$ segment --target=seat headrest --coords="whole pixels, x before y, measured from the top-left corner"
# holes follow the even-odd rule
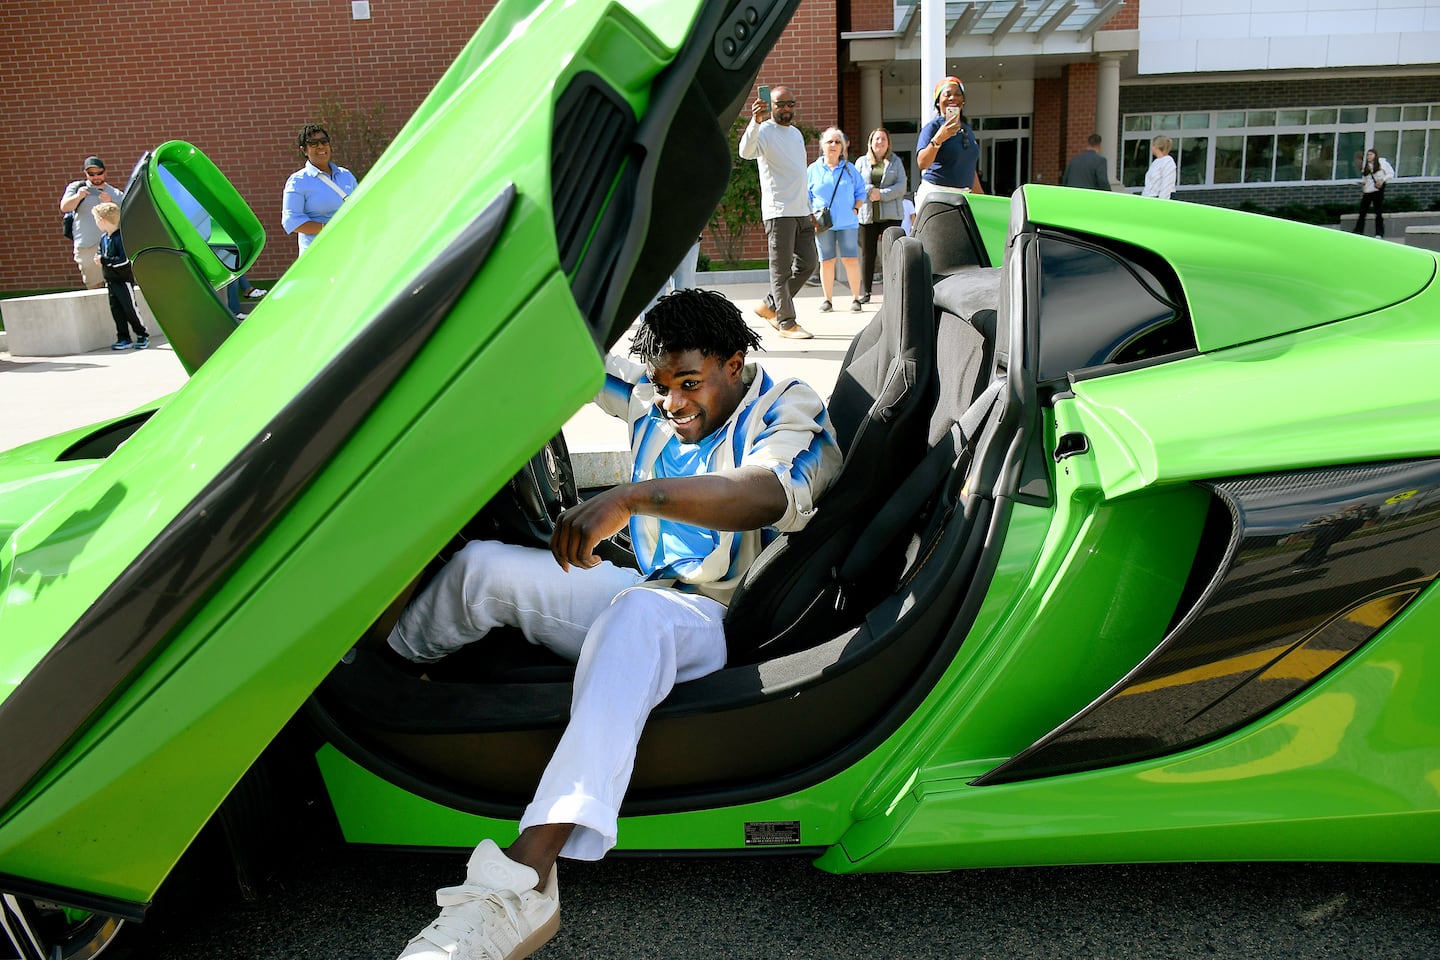
[[[895,359],[920,356],[929,365],[933,365],[935,325],[929,260],[918,241],[902,236],[888,249],[884,261],[884,302],[869,325],[857,335],[843,364],[829,403],[831,417],[841,449],[848,453],[852,440],[885,386]]]
[[[948,275],[963,267],[988,264],[988,258],[979,247],[978,238],[973,231],[968,206],[961,195],[959,204],[932,197],[922,205],[913,230],[913,236],[920,241],[930,258],[932,271],[937,275]]]

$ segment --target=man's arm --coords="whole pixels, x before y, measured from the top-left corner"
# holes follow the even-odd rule
[[[738,155],[741,159],[750,160],[755,160],[759,157],[760,135],[760,125],[753,117],[741,136],[737,150]]]
[[[59,208],[62,213],[73,213],[88,194],[79,193],[80,183],[76,182],[68,186],[60,201]]]
[[[648,515],[714,530],[744,531],[762,528],[778,521],[787,511],[787,498],[779,477],[762,466],[742,466],[736,469],[692,477],[660,478],[618,485],[562,513],[551,539],[551,551],[562,569],[595,567],[601,561],[593,552],[598,543],[625,528],[633,515]]]
[[[1092,168],[1095,189],[1107,191],[1111,189],[1108,172],[1109,162],[1102,156],[1099,162],[1094,164]]]

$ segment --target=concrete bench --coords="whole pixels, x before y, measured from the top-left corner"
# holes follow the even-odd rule
[[[1418,225],[1416,226],[1407,226],[1405,232],[1405,244],[1409,246],[1440,252],[1440,225]]]
[[[79,354],[106,347],[115,341],[115,330],[106,290],[101,289],[64,292],[0,300],[0,313],[6,333],[6,345],[11,356],[62,356]],[[163,335],[138,288],[133,288],[136,294],[136,301],[141,320],[153,337]]]

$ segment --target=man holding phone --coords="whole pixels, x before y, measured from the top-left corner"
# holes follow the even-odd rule
[[[758,161],[763,220],[768,241],[770,293],[754,310],[785,338],[809,339],[812,335],[797,323],[793,297],[802,288],[818,264],[814,224],[810,209],[807,181],[807,159],[804,136],[794,125],[796,97],[787,86],[761,87],[751,109],[751,119],[738,144],[738,154],[742,159]]]
[[[88,288],[99,288],[105,285],[102,269],[97,261],[101,232],[92,215],[93,209],[101,203],[119,203],[125,194],[122,190],[106,183],[106,164],[98,157],[93,155],[86,158],[83,165],[84,178],[67,184],[59,205],[61,214],[73,214],[73,257],[81,273],[83,284]]]

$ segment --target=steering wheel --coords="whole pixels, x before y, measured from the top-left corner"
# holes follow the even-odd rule
[[[507,488],[517,513],[514,519],[521,525],[524,534],[534,538],[539,544],[547,544],[563,509],[578,504],[579,498],[566,442],[562,433],[557,433],[508,481]]]

